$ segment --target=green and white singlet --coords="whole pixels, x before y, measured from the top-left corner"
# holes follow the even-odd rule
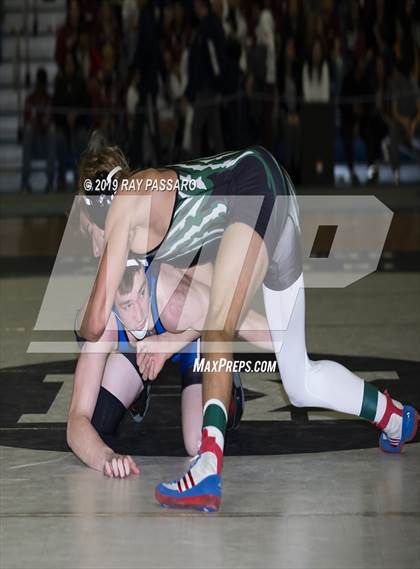
[[[253,146],[243,150],[226,152],[216,155],[167,166],[165,168],[174,170],[177,174],[177,193],[170,226],[164,239],[157,247],[148,253],[148,257],[157,261],[184,267],[214,259],[219,244],[227,225],[240,221],[250,226],[264,239],[270,258],[274,253],[287,217],[291,216],[298,228],[298,210],[293,185],[287,173],[267,150],[260,146]]]

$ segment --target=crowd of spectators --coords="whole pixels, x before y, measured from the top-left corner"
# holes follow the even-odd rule
[[[58,67],[53,93],[47,94],[44,77],[40,77],[36,88],[45,101],[49,100],[53,110],[41,125],[47,138],[48,124],[54,126],[59,188],[63,185],[65,170],[75,166],[92,127],[102,127],[111,139],[122,146],[133,168],[174,162],[178,160],[253,144],[263,144],[277,155],[294,176],[299,177],[301,154],[301,113],[303,106],[315,103],[329,104],[334,110],[336,128],[354,184],[358,182],[354,166],[354,140],[357,135],[365,144],[370,181],[375,181],[378,174],[377,163],[384,158],[391,162],[396,183],[399,178],[400,145],[405,144],[418,159],[418,148],[415,141],[420,132],[419,61],[420,34],[418,4],[410,0],[180,0],[69,0],[66,23],[57,31],[55,57]],[[30,148],[32,132],[24,144]],[[30,116],[30,101],[26,115]]]

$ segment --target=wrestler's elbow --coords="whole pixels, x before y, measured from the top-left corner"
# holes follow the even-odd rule
[[[90,317],[87,321],[83,320],[79,333],[83,338],[89,342],[97,342],[102,336],[104,332],[106,327],[106,323],[102,318],[96,317]]]
[[[84,447],[86,439],[87,430],[90,424],[89,418],[84,415],[84,413],[74,409],[75,410],[70,411],[67,419],[66,436],[66,442],[71,451],[82,460],[81,451]]]
[[[76,418],[74,413],[70,413],[68,417],[67,423],[66,434],[66,441],[69,448],[73,451],[75,443],[75,423],[77,419]]]

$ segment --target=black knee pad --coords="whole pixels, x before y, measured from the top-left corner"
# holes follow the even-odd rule
[[[118,427],[125,413],[126,409],[122,402],[101,385],[96,405],[92,418],[91,423],[102,439],[106,442],[116,435]]]
[[[181,379],[181,386],[182,390],[183,390],[191,385],[202,384],[202,372],[194,372],[193,366],[191,366],[183,371],[182,370]]]
[[[233,430],[238,427],[242,417],[244,410],[245,402],[245,398],[244,391],[241,380],[240,373],[238,372],[233,372],[233,379],[232,396],[228,412],[228,418],[226,426],[227,430]]]

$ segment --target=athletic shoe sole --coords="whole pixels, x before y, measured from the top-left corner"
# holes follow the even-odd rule
[[[200,483],[190,489],[183,492],[168,489],[163,484],[159,484],[155,490],[155,497],[159,504],[165,508],[184,509],[191,509],[204,512],[217,512],[221,504],[221,483],[219,475],[211,475],[206,478]]]
[[[381,443],[384,433],[381,434],[379,441],[379,446],[382,452],[389,454],[402,454],[404,447],[404,445],[412,441],[415,437],[418,429],[419,415],[417,411],[413,407],[409,406],[403,406],[403,415],[408,412],[413,415],[413,424],[411,433],[406,438],[402,439],[398,445],[392,446],[389,442],[387,437],[383,443],[389,445],[385,449]],[[403,431],[404,429],[404,423],[403,425]]]

